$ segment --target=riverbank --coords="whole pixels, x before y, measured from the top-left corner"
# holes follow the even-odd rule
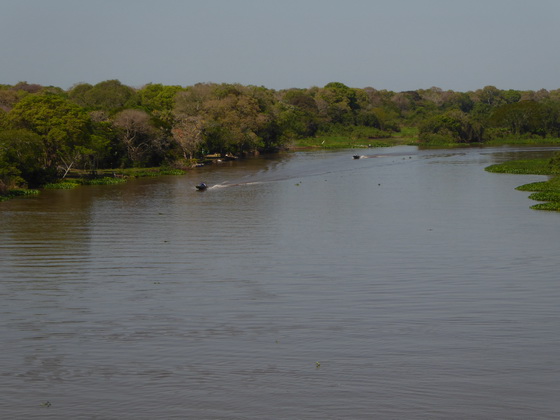
[[[402,127],[400,131],[396,132],[384,132],[376,129],[364,130],[362,126],[356,129],[357,130],[338,133],[324,133],[311,137],[294,140],[289,148],[293,150],[304,149],[344,149],[378,147],[389,147],[403,145],[416,145],[429,148],[448,148],[480,146],[489,146],[494,147],[512,145],[532,145],[536,146],[553,145],[560,145],[560,138],[545,137],[505,138],[489,140],[479,143],[435,142],[426,143],[419,140],[419,130],[415,127]]]
[[[43,189],[72,189],[80,186],[95,185],[112,185],[126,182],[130,179],[146,177],[154,177],[168,175],[181,175],[185,174],[187,169],[181,169],[165,167],[159,168],[129,168],[114,170],[116,169],[104,169],[92,171],[75,170],[68,173],[66,177],[55,182],[44,185],[41,189],[31,189],[20,188],[16,189],[8,190],[6,194],[0,195],[0,202],[15,198],[37,195]]]
[[[389,147],[403,145],[418,145],[418,129],[411,127],[404,128],[399,132],[387,132],[372,128],[366,129],[360,127],[352,131],[324,133],[311,137],[294,140],[289,148],[290,150],[313,149],[345,149],[364,148]]]
[[[183,175],[187,170],[165,167],[159,168],[131,168],[115,170],[111,169],[98,170],[94,171],[73,171],[65,178],[55,183],[51,183],[44,186],[45,189],[68,189],[83,185],[112,185],[125,182],[130,179],[146,177],[154,177],[166,175]]]

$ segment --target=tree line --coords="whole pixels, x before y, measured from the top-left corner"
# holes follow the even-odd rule
[[[187,87],[149,84],[139,88],[130,87],[117,80],[108,80],[96,84],[80,83],[67,90],[23,82],[13,85],[0,85],[0,193],[19,186],[36,187],[66,177],[73,169],[92,170],[108,168],[144,167],[170,165],[185,166],[208,154],[240,155],[284,149],[297,139],[358,130],[371,138],[392,136],[404,127],[417,127],[419,143],[477,143],[501,138],[538,137],[560,137],[560,90],[519,91],[498,89],[492,86],[469,92],[445,91],[436,87],[414,91],[396,92],[371,88],[351,88],[339,82],[303,89],[272,90],[264,87],[236,84],[202,83]]]

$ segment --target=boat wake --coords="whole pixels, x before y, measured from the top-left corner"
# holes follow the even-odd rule
[[[221,183],[208,187],[208,190],[217,189],[227,188],[229,187],[242,186],[260,184],[264,183],[263,181],[259,181],[239,182],[231,183],[226,181],[226,182]]]
[[[218,190],[233,187],[239,187],[278,182],[287,181],[295,179],[299,180],[309,177],[325,176],[335,174],[358,171],[366,169],[363,165],[357,165],[348,160],[348,155],[339,154],[332,156],[321,154],[312,155],[310,154],[302,154],[291,158],[289,167],[286,166],[284,161],[277,163],[246,177],[219,182],[207,188],[209,190]],[[398,161],[411,159],[415,153],[391,153],[364,155],[353,155],[354,159],[388,158],[382,165],[389,164],[394,164]]]
[[[386,158],[403,157],[407,157],[411,158],[413,156],[409,153],[395,153],[391,154],[383,154],[363,155],[354,155],[353,158],[356,159],[362,159],[381,158]]]

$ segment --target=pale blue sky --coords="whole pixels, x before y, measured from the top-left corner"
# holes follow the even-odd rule
[[[423,89],[433,86],[460,91],[476,90],[490,84],[502,89],[536,90],[560,88],[560,0],[156,0],[0,0],[0,83],[11,84],[24,81],[67,88],[78,82],[95,83],[110,79],[118,79],[125,84],[139,87],[149,82],[187,86],[200,82],[234,82],[264,86],[275,89],[320,86],[332,81],[338,81],[357,88],[370,87],[397,91]]]

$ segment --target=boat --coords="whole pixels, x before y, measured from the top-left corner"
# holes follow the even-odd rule
[[[199,191],[203,191],[207,189],[208,188],[206,184],[203,182],[199,183],[201,184],[196,185],[196,189]]]
[[[353,155],[353,158],[355,159],[359,159],[362,157],[359,155]]]

